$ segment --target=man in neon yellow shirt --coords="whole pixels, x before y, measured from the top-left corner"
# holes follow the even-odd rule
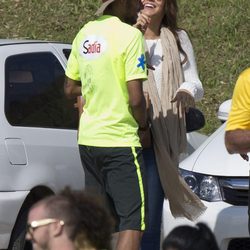
[[[142,136],[149,136],[149,132],[146,119],[145,101],[142,89],[142,82],[146,77],[146,71],[143,36],[140,31],[129,25],[135,23],[136,12],[138,8],[139,0],[108,0],[103,4],[99,12],[104,11],[104,15],[93,21],[86,24],[77,35],[74,40],[66,71],[67,81],[65,87],[65,93],[70,97],[82,96],[86,102],[80,119],[79,136],[78,141],[80,153],[86,176],[86,188],[99,191],[105,194],[110,201],[111,208],[118,219],[117,231],[119,232],[116,250],[138,250],[141,237],[146,225],[146,198],[143,161],[141,151],[141,146],[138,134],[138,128]]]
[[[236,153],[240,154],[243,158],[248,161],[248,157],[247,153],[250,152],[250,67],[241,73],[236,83],[233,95],[232,101],[232,105],[228,120],[227,119],[225,138],[225,144],[227,149],[230,154]],[[250,231],[250,222],[249,220],[248,225],[249,233]],[[247,213],[250,214],[249,208]],[[250,199],[249,202],[250,205]]]

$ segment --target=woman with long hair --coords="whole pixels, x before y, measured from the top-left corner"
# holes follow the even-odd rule
[[[193,221],[204,212],[206,208],[196,195],[191,190],[178,174],[179,155],[186,150],[186,141],[185,114],[189,108],[195,106],[195,101],[200,100],[203,96],[203,88],[198,75],[192,44],[186,32],[177,26],[177,14],[178,8],[176,0],[141,0],[142,6],[135,27],[139,28],[144,34],[146,42],[146,53],[148,68],[148,79],[144,84],[143,88],[149,98],[149,121],[151,125],[152,139],[152,146],[143,150],[143,154],[147,172],[148,198],[149,211],[148,226],[142,240],[141,247],[142,250],[159,250],[160,246],[161,224],[164,196],[169,199],[170,207],[172,213],[174,217],[185,217]]]

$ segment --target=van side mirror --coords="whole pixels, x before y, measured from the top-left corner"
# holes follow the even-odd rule
[[[232,99],[228,100],[227,100],[222,103],[219,107],[217,115],[218,119],[223,123],[228,119],[229,111],[230,113]]]

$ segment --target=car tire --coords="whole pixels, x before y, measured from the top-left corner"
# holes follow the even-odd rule
[[[22,210],[18,218],[12,233],[9,245],[8,250],[32,250],[32,248],[31,243],[26,241],[25,239],[26,231],[26,226],[28,211],[30,209],[26,208]]]

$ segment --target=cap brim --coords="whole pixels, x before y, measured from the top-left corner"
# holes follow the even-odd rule
[[[104,10],[108,7],[108,5],[115,1],[116,0],[109,0],[107,1],[101,5],[101,7],[96,11],[95,15],[99,15],[103,14]]]

